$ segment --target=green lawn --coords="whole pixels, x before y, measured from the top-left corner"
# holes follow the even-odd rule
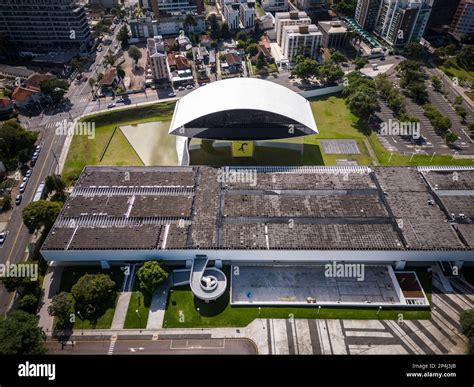
[[[440,66],[439,67],[444,73],[450,77],[457,77],[457,78],[466,80],[470,82],[474,82],[474,72],[470,71],[468,71],[458,66],[454,58],[449,58],[451,59],[448,59]]]
[[[95,136],[92,140],[85,136],[75,135],[72,141],[62,174],[66,181],[70,183],[77,179],[83,168],[87,165],[143,165],[138,155],[120,130],[113,131],[115,127],[153,121],[166,121],[171,119],[174,108],[174,102],[158,103],[157,104],[96,114],[87,117],[82,121],[95,123]],[[100,159],[109,140],[110,142],[101,162]]]
[[[278,69],[275,63],[269,63],[264,66],[268,73],[277,72],[278,72]],[[257,74],[259,69],[257,69],[256,65],[252,64],[251,63],[252,68],[252,72],[253,74]]]
[[[474,100],[474,91],[471,91],[469,92],[464,93],[468,96],[469,100],[470,98],[473,102]]]
[[[398,320],[400,312],[406,320],[424,319],[430,319],[431,313],[428,308],[415,310],[395,309],[384,309],[377,314],[377,308],[348,308],[324,307],[319,310],[315,307],[261,307],[260,312],[258,307],[240,306],[231,306],[229,302],[230,298],[229,283],[227,292],[215,302],[206,303],[194,297],[188,286],[176,287],[170,291],[163,326],[165,328],[217,327],[244,327],[256,318],[287,318],[292,315],[296,318],[313,319],[317,318],[328,319],[369,319]],[[425,270],[417,270],[422,285],[429,300],[431,300],[431,278]],[[225,274],[229,275],[228,269]]]
[[[103,310],[98,311],[98,314],[95,319],[91,321],[86,319],[82,321],[76,314],[76,319],[75,323],[71,325],[71,328],[78,329],[109,329],[111,325],[115,311],[115,307],[121,286],[123,282],[123,272],[119,267],[115,267],[109,270],[103,270],[99,267],[96,266],[92,267],[77,267],[65,269],[64,270],[61,277],[60,292],[66,292],[73,302],[71,313],[75,313],[74,302],[71,292],[73,285],[85,274],[110,274],[111,278],[116,284],[116,288],[115,293],[111,295],[108,303]]]
[[[124,324],[124,329],[144,329],[146,328],[151,300],[151,297],[147,294],[142,292],[138,284],[137,278],[134,283],[133,290],[127,312],[126,318]]]
[[[258,17],[265,15],[265,12],[260,3],[256,3],[256,13]]]

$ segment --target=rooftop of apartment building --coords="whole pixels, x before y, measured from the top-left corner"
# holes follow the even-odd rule
[[[299,167],[221,168],[197,167],[86,167],[81,175],[43,246],[44,250],[120,249],[251,249],[259,250],[278,249],[301,250],[473,250],[474,243],[474,169],[458,170],[424,170],[407,167]]]

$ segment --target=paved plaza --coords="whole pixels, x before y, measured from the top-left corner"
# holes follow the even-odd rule
[[[319,304],[370,303],[391,303],[395,304],[400,302],[387,266],[353,265],[363,271],[357,273],[354,269],[351,277],[327,276],[325,265],[291,266],[250,266],[238,265],[238,271],[232,270],[232,304],[307,304],[311,300]]]

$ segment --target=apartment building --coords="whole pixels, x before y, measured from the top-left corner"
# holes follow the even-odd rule
[[[303,54],[316,60],[322,43],[322,34],[314,24],[309,25],[289,25],[283,27],[283,34],[281,48],[283,56],[291,62],[294,62],[298,55]]]
[[[155,37],[147,39],[147,51],[148,63],[151,68],[154,80],[157,81],[170,80],[170,71],[166,52],[162,36],[155,36]]]
[[[241,3],[239,12],[240,14],[240,20],[244,28],[254,28],[256,15],[255,14],[255,8],[254,3]]]
[[[298,8],[298,9],[302,10],[306,12],[317,12],[326,11],[327,9],[327,1],[325,0],[295,0],[295,4]]]
[[[236,30],[240,28],[240,4],[236,3],[233,3],[229,4],[225,4],[223,8],[224,18],[228,25],[230,30]]]
[[[347,29],[341,21],[323,21],[318,23],[318,28],[322,34],[322,47],[329,48],[339,48],[344,46],[347,42]]]
[[[195,12],[198,14],[202,14],[204,10],[203,0],[139,0],[140,8],[147,10],[152,11],[157,18],[159,14],[166,14],[178,12],[185,12],[190,11]]]
[[[307,25],[311,24],[311,20],[305,12],[301,11],[292,11],[288,12],[277,12],[275,15],[275,25],[276,39],[277,43],[281,46],[283,37],[284,27],[287,26],[303,25]]]
[[[450,29],[450,33],[458,40],[460,40],[470,35],[474,35],[474,0],[461,0],[453,18]]]
[[[75,0],[45,0],[32,2],[27,0],[0,0],[0,32],[8,35],[11,41],[17,44],[22,50],[40,52],[56,50],[86,51],[92,43],[93,39],[84,7]]]
[[[267,12],[284,12],[288,11],[289,6],[288,4],[288,0],[262,0],[262,5],[263,9]]]
[[[356,8],[355,15],[355,19],[360,26],[365,30],[370,32],[374,29],[380,7],[382,0],[359,0]]]
[[[374,33],[393,46],[403,46],[412,41],[418,41],[422,37],[427,25],[431,11],[431,0],[383,0],[381,4],[374,30]]]

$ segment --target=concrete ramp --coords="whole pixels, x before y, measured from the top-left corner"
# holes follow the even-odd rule
[[[207,301],[216,300],[226,291],[227,281],[225,274],[219,269],[212,267],[207,268],[208,260],[207,256],[196,256],[193,262],[191,271],[190,284],[191,289],[194,295],[200,299]]]

